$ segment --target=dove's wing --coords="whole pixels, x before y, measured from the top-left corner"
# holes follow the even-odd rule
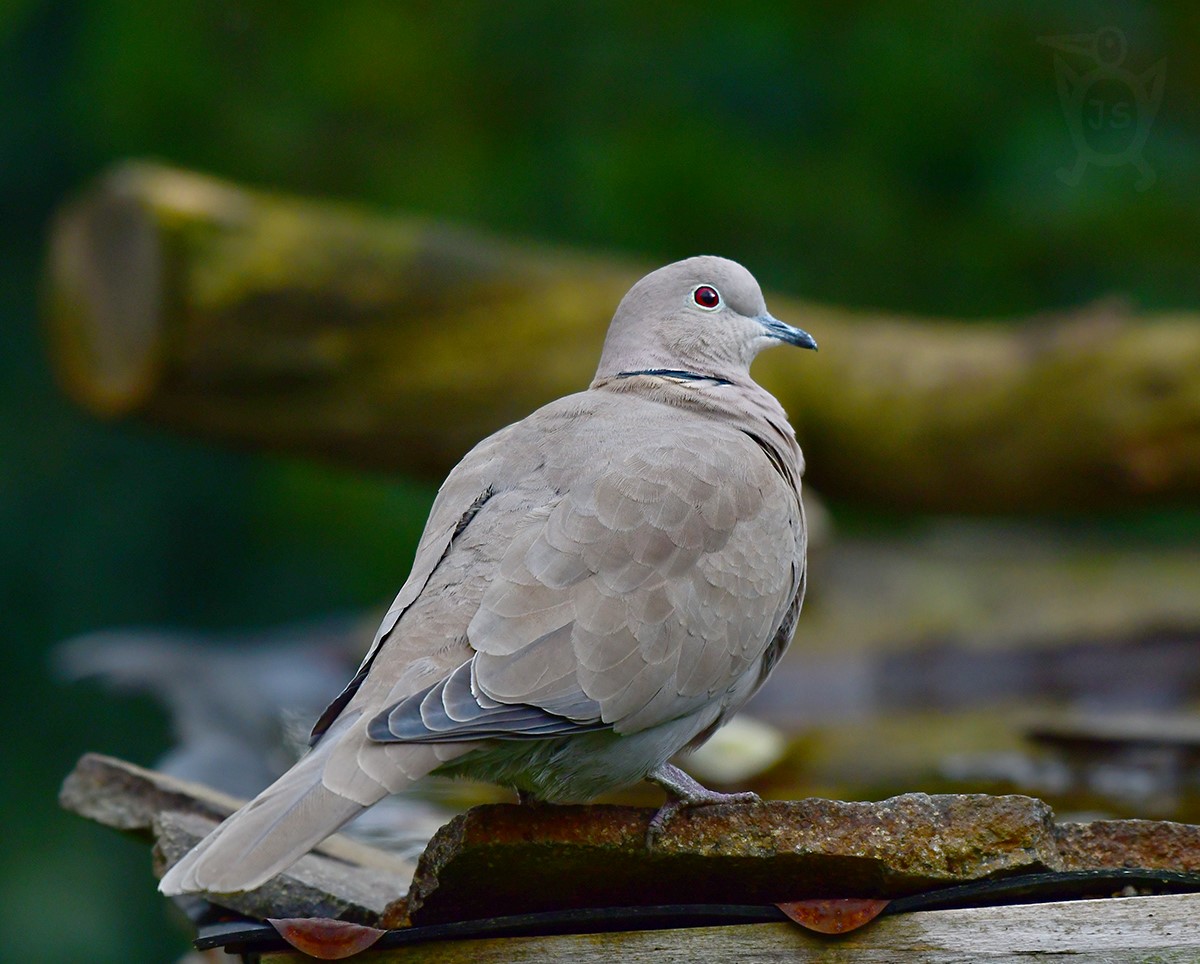
[[[519,436],[505,441],[535,473],[507,481],[502,468],[484,488],[493,492],[463,525],[441,563],[454,571],[455,608],[472,608],[454,668],[414,689],[412,673],[387,706],[379,706],[368,733],[379,742],[437,742],[545,737],[604,727],[628,734],[687,715],[736,691],[741,701],[758,686],[762,661],[793,610],[803,581],[804,534],[798,492],[752,437],[732,426],[693,418],[660,403],[593,393],[588,410],[549,408],[523,424],[543,441],[545,457],[530,463]],[[396,637],[407,639],[428,620],[419,601],[398,623]]]

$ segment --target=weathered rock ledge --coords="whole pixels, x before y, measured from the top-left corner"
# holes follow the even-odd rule
[[[482,806],[454,818],[429,842],[405,896],[409,868],[390,856],[336,837],[256,892],[209,896],[213,903],[255,918],[333,917],[387,928],[570,908],[698,903],[755,904],[829,897],[895,897],[962,883],[1042,871],[1134,868],[1200,873],[1200,826],[1137,819],[1057,824],[1047,803],[1027,796],[907,794],[875,803],[815,799],[705,808],[678,813],[652,848],[645,844],[651,809],[610,806]],[[202,790],[116,760],[88,754],[63,786],[62,805],[108,826],[156,838],[156,870],[160,872],[180,857],[231,804]]]

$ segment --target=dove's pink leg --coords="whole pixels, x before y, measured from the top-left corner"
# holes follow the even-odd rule
[[[761,803],[761,798],[754,792],[722,793],[708,789],[676,766],[666,762],[648,773],[646,779],[659,785],[668,793],[668,799],[657,811],[651,821],[647,833],[647,845],[652,846],[673,816],[681,810],[693,807],[720,804],[749,803]]]

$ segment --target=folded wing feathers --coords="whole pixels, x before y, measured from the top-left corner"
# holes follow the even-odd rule
[[[704,477],[713,474],[710,455],[672,478],[637,478],[611,468],[591,489],[556,499],[517,532],[467,629],[476,656],[421,692],[398,701],[373,719],[367,731],[373,740],[389,742],[447,742],[492,738],[523,739],[616,725],[623,733],[691,712],[750,665],[763,649],[769,623],[781,609],[785,578],[767,564],[782,540],[793,539],[785,506],[764,513],[764,493],[758,484],[721,488]],[[744,537],[729,544],[739,525],[765,516],[779,530],[762,535],[772,545],[760,549]],[[687,496],[707,498],[689,505]]]

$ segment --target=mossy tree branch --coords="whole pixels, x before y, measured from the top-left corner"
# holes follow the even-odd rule
[[[230,444],[323,458],[347,465],[441,476],[477,439],[550,399],[587,385],[615,303],[646,265],[547,250],[404,215],[382,216],[354,208],[249,190],[195,174],[144,163],[117,167],[58,213],[50,240],[46,311],[56,369],[69,393],[98,414],[135,417]],[[1113,304],[1016,323],[942,322],[850,312],[768,295],[774,313],[813,332],[822,346],[817,357],[772,351],[756,362],[755,375],[783,401],[798,428],[814,481],[828,494],[887,506],[952,511],[1014,511],[1110,507],[1196,499],[1200,492],[1200,317],[1182,314],[1135,318]]]

